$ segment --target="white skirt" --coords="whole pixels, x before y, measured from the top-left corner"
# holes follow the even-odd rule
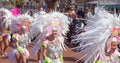
[[[17,63],[15,56],[16,53],[18,53],[18,50],[16,49],[14,49],[8,53],[9,63]],[[26,58],[28,58],[30,54],[29,55],[29,51],[25,48],[24,47]]]

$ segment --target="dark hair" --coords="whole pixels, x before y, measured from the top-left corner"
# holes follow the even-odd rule
[[[20,5],[15,4],[17,5],[14,7],[20,8]]]
[[[30,16],[33,16],[33,11],[31,9],[29,12]]]

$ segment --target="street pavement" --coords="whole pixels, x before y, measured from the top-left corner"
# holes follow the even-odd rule
[[[67,47],[65,48],[68,50],[63,52],[64,56],[64,62],[67,63],[84,63],[82,61],[76,62],[80,57],[80,54],[77,54],[77,52],[75,52],[71,49],[73,48]],[[30,55],[31,55],[28,61],[28,63],[37,63],[37,57],[33,56],[32,52],[31,48],[32,50],[33,45],[32,45],[28,47],[29,52],[30,50]],[[9,63],[8,60],[7,56],[6,58],[0,58],[0,63]],[[12,49],[9,47],[7,50],[7,52],[11,51]],[[69,45],[68,44],[68,46],[69,46]]]

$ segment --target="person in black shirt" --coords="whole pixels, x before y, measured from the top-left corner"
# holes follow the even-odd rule
[[[85,12],[84,14],[84,10],[83,12],[81,7],[80,9],[79,9],[77,14],[79,18],[84,18]]]

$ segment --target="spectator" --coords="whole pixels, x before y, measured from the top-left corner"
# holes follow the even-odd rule
[[[43,3],[43,11],[46,11],[47,9],[47,5],[44,1]]]
[[[68,13],[68,16],[74,20],[72,21],[69,27],[69,31],[67,35],[68,39],[68,42],[71,42],[71,36],[75,35],[75,30],[74,29],[77,21],[76,20],[77,15],[73,7],[71,7]]]
[[[85,12],[84,14],[84,10],[83,12],[81,7],[80,9],[79,9],[77,14],[79,18],[84,18]]]
[[[4,6],[3,5],[1,1],[0,4],[0,8]]]
[[[31,9],[33,9],[33,0],[29,0],[28,4],[28,8]]]
[[[26,9],[28,5],[29,0],[24,0],[23,9]]]
[[[76,20],[77,15],[73,7],[71,7],[68,13],[68,16],[74,20],[75,18]]]
[[[86,11],[85,16],[85,18],[90,19],[91,19],[92,15],[92,13],[91,13],[89,8],[87,7],[85,11]]]

